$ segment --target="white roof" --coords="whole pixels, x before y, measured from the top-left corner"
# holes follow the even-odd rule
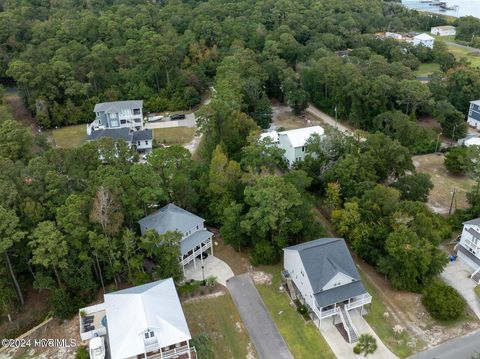
[[[442,29],[449,30],[456,29],[455,26],[449,25],[444,25],[442,26],[436,26],[431,28],[434,29]]]
[[[279,138],[278,132],[273,130],[274,131],[270,131],[263,133],[260,134],[260,140],[264,140],[266,138],[270,138],[274,143],[278,142]]]
[[[104,296],[106,309],[109,343],[112,359],[128,358],[144,353],[144,334],[147,330],[155,330],[160,347],[163,347],[190,340],[191,336],[184,315],[172,278],[170,278],[107,294]]]
[[[475,145],[480,146],[480,137],[472,137],[474,138],[467,139],[464,143],[467,147]]]
[[[317,134],[321,137],[325,132],[323,128],[319,126],[311,126],[313,127],[308,127],[285,131],[279,133],[280,136],[286,136],[293,147],[303,147],[312,134]]]
[[[475,101],[470,101],[471,104],[479,105],[480,107],[480,100],[473,100]]]
[[[422,34],[415,36],[414,39],[423,40],[434,40],[434,37],[431,36],[425,33],[422,33]]]
[[[119,113],[123,110],[138,109],[143,107],[143,100],[129,100],[125,101],[119,101],[99,103],[96,104],[93,112]]]

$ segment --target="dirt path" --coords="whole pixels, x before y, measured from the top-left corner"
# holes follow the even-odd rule
[[[331,116],[322,111],[313,105],[311,103],[306,110],[309,113],[317,117],[323,122],[335,128],[336,128],[343,133],[350,136],[353,136],[355,130],[337,121]]]
[[[10,108],[13,118],[17,121],[26,126],[31,128],[34,133],[39,131],[36,119],[32,116],[30,112],[25,106],[21,98],[17,94],[13,94],[5,97],[6,102]]]

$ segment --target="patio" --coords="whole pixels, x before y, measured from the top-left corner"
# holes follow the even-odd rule
[[[470,276],[474,270],[461,259],[457,257],[457,260],[448,263],[441,275],[445,282],[457,290],[461,296],[465,299],[472,311],[480,318],[480,302],[474,290],[477,284],[470,278]]]
[[[215,256],[210,255],[203,261],[203,265],[200,259],[196,261],[196,269],[193,262],[191,262],[185,266],[185,279],[202,280],[207,278],[213,276],[217,278],[217,282],[225,286],[228,279],[232,278],[234,274],[228,264],[223,261]],[[203,274],[202,271],[202,265],[203,267]]]

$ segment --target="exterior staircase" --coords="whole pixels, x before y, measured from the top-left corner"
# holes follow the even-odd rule
[[[480,266],[478,269],[474,271],[470,277],[473,280],[478,284],[480,283]]]
[[[347,333],[349,341],[349,343],[354,343],[358,341],[358,337],[359,337],[358,333],[355,327],[354,326],[350,316],[348,310],[347,311],[343,305],[340,308],[339,314],[342,321],[342,323]]]

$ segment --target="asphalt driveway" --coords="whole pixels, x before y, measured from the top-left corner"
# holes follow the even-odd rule
[[[255,347],[260,359],[294,359],[265,306],[261,298],[248,273],[231,278],[227,282],[227,288],[228,288],[245,326]]]

